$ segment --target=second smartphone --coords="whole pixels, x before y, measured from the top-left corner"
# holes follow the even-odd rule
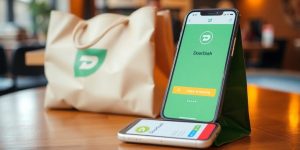
[[[201,122],[215,122],[218,116],[222,102],[225,81],[229,66],[231,57],[233,55],[234,49],[235,39],[238,27],[238,22],[239,14],[237,10],[233,9],[228,9],[224,10],[218,9],[210,9],[208,10],[194,10],[189,13],[186,18],[181,32],[181,36],[178,44],[177,51],[165,98],[161,115],[164,119],[181,120],[185,120]]]
[[[163,145],[177,146],[197,148],[206,148],[211,146],[221,129],[220,125],[215,123],[210,123],[208,124],[202,123],[187,122],[169,121],[157,120],[145,119],[139,119],[134,122],[125,128],[121,130],[118,134],[118,138],[123,141],[127,142],[140,143],[154,144]]]

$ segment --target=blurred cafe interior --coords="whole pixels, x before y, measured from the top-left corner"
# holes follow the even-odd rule
[[[175,48],[179,38],[181,29],[185,16],[191,9],[212,8],[235,8],[239,10],[240,14],[240,23],[246,70],[248,89],[248,98],[250,118],[254,129],[252,130],[259,132],[257,126],[263,127],[278,123],[281,119],[286,124],[280,127],[286,127],[286,130],[282,129],[278,132],[281,134],[290,134],[289,138],[290,142],[294,144],[293,148],[300,147],[300,114],[300,0],[0,0],[0,113],[6,113],[4,107],[6,102],[29,97],[37,97],[30,94],[26,94],[20,97],[13,95],[26,91],[42,89],[47,85],[47,80],[44,73],[44,51],[46,46],[48,25],[51,11],[56,10],[71,13],[85,19],[89,19],[97,15],[105,13],[115,13],[127,15],[141,7],[149,5],[154,6],[161,10],[170,10],[172,19],[173,42]],[[256,120],[265,120],[266,114],[259,117],[257,114],[262,113],[264,109],[271,115],[276,110],[272,110],[275,104],[279,106],[275,109],[280,109],[283,114],[276,119],[273,117],[262,125]],[[1,136],[1,128],[0,131],[0,146],[5,137]],[[25,104],[21,107],[27,107],[29,104]],[[243,142],[254,142],[248,140]],[[44,96],[39,96],[42,100]],[[170,51],[176,51],[171,48]]]
[[[0,95],[25,89],[36,87],[45,86],[47,82],[43,72],[43,65],[26,65],[25,55],[27,51],[37,51],[45,47],[49,17],[51,10],[57,10],[66,12],[70,12],[85,19],[89,19],[98,14],[109,13],[129,14],[140,7],[147,5],[154,5],[162,9],[170,9],[172,16],[172,23],[174,44],[177,44],[184,18],[188,11],[192,9],[207,8],[236,8],[240,11],[241,17],[240,22],[242,33],[243,45],[245,56],[245,62],[247,67],[248,83],[266,87],[272,89],[286,91],[291,91],[300,93],[300,81],[299,77],[300,67],[300,5],[298,0],[276,0],[272,1],[266,0],[158,0],[90,0],[29,0],[0,0],[1,11],[0,16],[0,52],[1,62],[0,72],[1,76]]]

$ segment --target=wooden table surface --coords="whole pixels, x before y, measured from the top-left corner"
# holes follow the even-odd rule
[[[0,97],[0,149],[101,149],[105,150],[114,149],[124,150],[139,149],[183,149],[173,147],[123,143],[117,139],[117,132],[122,128],[136,119],[136,117],[128,116],[71,111],[55,110],[46,110],[43,108],[44,88],[40,88],[21,91]],[[211,149],[236,149],[240,150],[253,149],[300,149],[300,94],[286,93],[263,89],[252,85],[248,87],[250,116],[251,120],[252,130],[251,136],[242,139],[218,148],[214,147]]]
[[[45,54],[45,49],[38,49],[40,50],[30,51],[26,52],[25,57],[25,61],[26,65],[35,66],[42,66],[44,63],[45,57],[44,52]]]

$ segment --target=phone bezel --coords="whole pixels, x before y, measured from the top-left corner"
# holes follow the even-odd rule
[[[200,141],[209,141],[218,129],[219,127],[220,129],[220,125],[217,123],[201,123],[203,124],[214,124],[215,126],[214,130],[211,133],[208,138],[204,140],[205,139],[201,140],[197,139],[179,138],[174,137],[158,136],[145,135],[135,134],[128,134],[127,131],[137,124],[139,121],[144,120],[162,121],[171,122],[176,122],[193,123],[199,123],[201,122],[193,122],[177,121],[163,120],[147,119],[137,119],[126,127],[120,130],[119,133],[121,134],[131,136],[129,135],[139,136],[154,137],[161,138],[178,139],[183,140]]]
[[[218,118],[222,110],[221,107],[223,103],[224,92],[222,91],[226,90],[224,88],[225,86],[229,68],[231,60],[231,52],[234,51],[234,40],[236,36],[238,30],[239,22],[239,11],[236,9],[194,9],[189,12],[186,16],[184,20],[184,23],[181,30],[180,34],[179,43],[178,41],[175,57],[169,78],[167,89],[166,89],[164,97],[163,104],[160,115],[165,120],[187,121],[192,122],[208,123],[215,122]],[[170,87],[173,76],[174,71],[178,57],[179,50],[182,42],[182,37],[184,34],[187,19],[190,14],[196,12],[220,12],[220,11],[224,12],[225,11],[231,11],[235,13],[235,17],[233,25],[232,33],[231,34],[229,46],[227,54],[225,67],[224,70],[223,79],[221,85],[220,92],[217,105],[215,111],[216,109],[215,114],[211,121],[206,121],[196,120],[177,118],[173,118],[165,116],[164,113],[165,108],[169,90],[170,90]]]

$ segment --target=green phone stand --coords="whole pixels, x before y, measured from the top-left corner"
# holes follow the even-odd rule
[[[220,146],[227,143],[232,142],[243,137],[249,136],[251,131],[249,116],[248,105],[247,88],[246,73],[244,57],[240,27],[238,33],[236,39],[235,49],[228,72],[227,80],[225,84],[222,110],[220,115],[217,121],[221,126],[221,131],[214,143],[215,146]]]

